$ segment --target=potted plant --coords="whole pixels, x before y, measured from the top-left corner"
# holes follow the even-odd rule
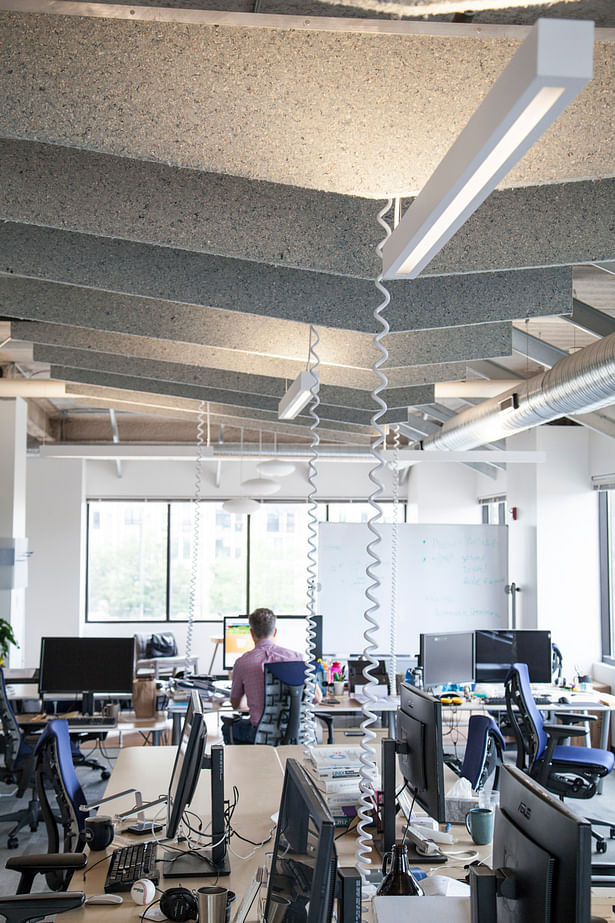
[[[11,643],[18,647],[19,646],[14,634],[11,624],[6,620],[0,617],[0,666],[4,666],[8,657]]]

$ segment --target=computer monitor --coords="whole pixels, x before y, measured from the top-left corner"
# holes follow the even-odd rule
[[[420,663],[423,673],[423,687],[432,687],[445,685],[470,683],[474,681],[474,631],[462,632],[420,634]]]
[[[520,662],[528,664],[530,681],[534,683],[550,683],[552,675],[552,648],[550,631],[542,630],[484,630],[475,631],[475,679],[477,683],[504,683],[508,672],[512,663]]]
[[[496,815],[493,845],[493,866],[497,889],[496,910],[487,902],[480,908],[477,923],[555,923],[590,923],[591,845],[591,825],[587,820],[573,813],[561,802],[515,766],[503,765],[501,775],[500,808]],[[472,876],[473,901],[478,904],[477,890],[489,873]]]
[[[135,665],[135,642],[133,637],[42,637],[39,672],[39,691],[40,695],[67,694],[82,695],[82,711],[90,715],[93,711],[93,694],[119,694],[130,695],[132,691]]]
[[[400,690],[400,707],[397,713],[397,749],[400,770],[409,791],[417,804],[438,823],[445,823],[445,794],[444,790],[441,701],[427,692],[404,682]]]
[[[167,825],[166,836],[172,839],[176,837],[179,824],[184,812],[192,800],[201,771],[207,733],[200,696],[196,690],[192,690],[176,754],[168,790],[167,807]]]
[[[212,848],[202,849],[191,849],[186,852],[173,851],[164,855],[163,873],[165,877],[210,877],[229,874],[230,868],[226,851],[223,746],[211,746],[211,756],[205,757],[207,731],[200,694],[192,689],[170,779],[167,798],[167,823],[166,834],[169,839],[175,838],[184,813],[192,801],[202,770],[208,770],[210,774],[211,804],[211,821],[209,825]]]
[[[230,670],[239,656],[253,649],[254,645],[250,632],[248,616],[224,617],[223,666],[224,670]],[[275,643],[281,646],[299,653],[307,660],[307,616],[303,615],[293,616],[281,615],[276,617],[276,630]],[[315,632],[313,660],[322,658],[322,616],[314,616]]]
[[[334,841],[334,822],[317,788],[301,765],[294,759],[287,759],[267,895],[264,919],[279,923],[330,923],[332,915],[337,863]]]
[[[368,660],[362,657],[353,657],[352,654],[348,662],[348,684],[349,692],[354,692],[357,686],[365,685],[368,681],[362,672],[369,663]],[[373,657],[377,662],[377,666],[371,668],[370,673],[376,680],[379,685],[386,685],[389,695],[391,691],[390,684],[390,679],[387,671],[385,659],[377,656]]]

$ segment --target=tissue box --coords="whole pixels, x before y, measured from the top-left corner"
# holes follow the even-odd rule
[[[469,798],[445,798],[445,815],[447,823],[459,823],[464,824],[466,815],[471,809],[479,806],[479,801],[478,794]]]

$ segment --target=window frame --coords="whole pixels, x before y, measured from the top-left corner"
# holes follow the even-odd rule
[[[192,504],[193,500],[189,498],[117,498],[88,497],[86,503],[85,572],[85,624],[118,625],[139,625],[154,624],[155,621],[122,619],[93,619],[89,615],[90,556],[91,552],[90,521],[90,505],[94,503],[140,503],[155,502],[167,504],[166,581],[166,597],[164,618],[155,620],[156,625],[166,626],[187,624],[189,619],[170,618],[171,594],[171,505],[179,503]],[[251,515],[246,514],[245,543],[246,590],[245,611],[250,613],[251,591],[250,581],[251,527]],[[364,504],[370,502],[363,498],[344,500],[332,498],[317,501],[320,508],[324,507],[324,515],[319,518],[319,522],[329,522],[329,505],[341,505]],[[307,501],[290,498],[282,500],[272,498],[262,501],[265,506],[269,504],[278,506],[284,504],[305,505]],[[405,523],[407,519],[407,500],[399,500],[399,523]],[[194,621],[200,624],[214,623],[219,624],[219,619],[195,617]],[[205,498],[198,501],[203,504],[220,503],[219,499]],[[393,505],[394,500],[381,500],[378,505],[389,506]]]

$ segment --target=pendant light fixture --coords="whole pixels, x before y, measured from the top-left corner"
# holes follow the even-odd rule
[[[259,474],[266,478],[287,477],[296,470],[296,466],[291,462],[273,457],[274,458],[260,462],[256,467]],[[274,431],[273,435],[274,443],[274,457],[277,453],[277,435]]]

